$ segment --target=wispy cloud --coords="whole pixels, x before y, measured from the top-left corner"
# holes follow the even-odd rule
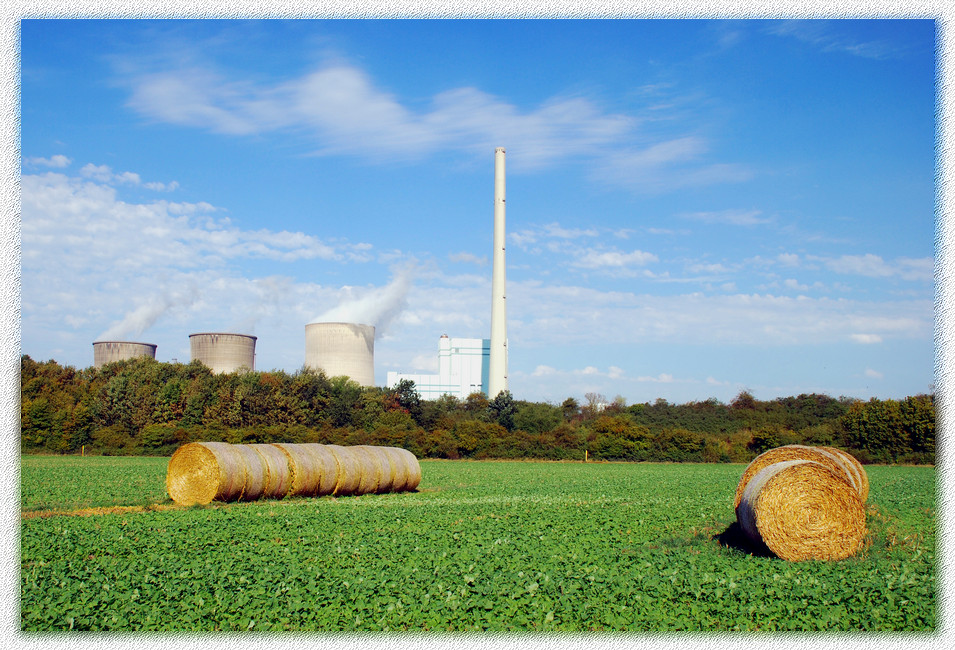
[[[354,155],[373,161],[419,160],[438,152],[453,151],[481,154],[505,141],[508,145],[510,168],[518,171],[547,167],[572,159],[587,159],[595,170],[593,180],[638,192],[660,192],[682,187],[748,180],[753,174],[738,164],[707,161],[708,142],[700,136],[672,136],[652,133],[650,122],[636,115],[604,111],[595,101],[583,96],[556,96],[544,99],[535,107],[524,109],[475,87],[454,88],[435,94],[423,108],[378,87],[374,79],[359,67],[339,62],[314,69],[298,77],[271,84],[245,79],[234,79],[196,62],[180,63],[172,69],[131,72],[128,64],[121,77],[131,93],[126,105],[147,119],[234,136],[246,136],[279,133],[303,135],[315,155]]]
[[[792,345],[867,341],[858,338],[859,333],[889,339],[913,339],[930,335],[934,318],[931,300],[865,301],[765,294],[714,294],[692,293],[658,296],[622,291],[607,291],[576,286],[544,286],[537,284],[511,283],[509,290],[509,314],[520,323],[509,328],[511,338],[524,337],[531,341],[544,336],[555,344],[586,344],[616,341],[620,343],[651,342],[700,345],[735,344]]]
[[[50,157],[51,158],[37,157],[24,158],[24,163],[29,166],[37,167],[62,168],[68,167],[73,161],[65,155],[58,154]]]
[[[767,30],[770,34],[794,38],[824,52],[837,52],[859,57],[879,60],[883,59],[898,58],[905,50],[898,44],[887,39],[867,40],[854,39],[846,35],[844,29],[838,33],[832,28],[831,20],[785,20],[769,23]]]
[[[283,130],[308,134],[317,145],[316,153],[415,159],[439,150],[458,149],[481,151],[507,141],[517,167],[537,167],[574,155],[590,155],[624,135],[631,127],[632,120],[626,116],[604,113],[590,101],[582,97],[553,98],[528,112],[475,88],[458,88],[434,95],[428,110],[416,111],[402,104],[400,98],[378,89],[368,74],[352,65],[337,64],[311,71],[302,77],[271,85],[225,79],[217,73],[199,68],[132,75],[126,79],[131,91],[128,107],[151,119],[231,135],[254,135]]]
[[[608,251],[588,250],[579,254],[573,262],[574,266],[590,269],[613,269],[617,270],[645,265],[658,261],[658,257],[653,254],[638,250],[623,252],[615,250]]]
[[[139,174],[131,172],[114,173],[110,167],[105,165],[95,165],[90,163],[83,166],[80,170],[81,176],[106,184],[121,184],[135,186],[157,191],[172,191],[178,189],[179,185],[177,181],[172,181],[168,183],[156,182],[143,182]]]
[[[481,266],[488,265],[488,258],[480,256],[467,252],[460,252],[458,253],[453,253],[448,255],[448,259],[453,262],[462,263],[475,264]]]
[[[725,210],[719,211],[685,213],[681,215],[684,218],[705,223],[712,224],[744,226],[749,226],[766,224],[772,221],[770,218],[762,217],[762,212],[758,210]]]
[[[118,338],[142,334],[161,318],[184,318],[186,313],[213,315],[218,329],[233,326],[248,328],[270,313],[296,312],[295,300],[304,293],[281,278],[244,278],[238,269],[249,260],[262,259],[283,263],[309,259],[341,263],[368,260],[368,244],[327,243],[308,233],[262,229],[247,230],[234,226],[218,207],[205,203],[172,202],[161,200],[137,203],[122,199],[120,189],[144,185],[136,173],[115,174],[106,166],[86,165],[76,177],[61,173],[25,174],[21,177],[23,312],[37,330],[54,330],[64,321],[76,329],[87,328],[86,337]],[[322,288],[322,295],[302,298],[311,306],[335,304],[335,291]]]
[[[929,281],[933,278],[934,270],[934,260],[930,258],[907,258],[901,257],[890,262],[875,254],[865,254],[863,255],[844,255],[837,258],[827,258],[816,256],[806,256],[809,260],[821,262],[832,271],[843,274],[864,276],[874,278],[883,278],[898,277],[904,280],[915,281]]]

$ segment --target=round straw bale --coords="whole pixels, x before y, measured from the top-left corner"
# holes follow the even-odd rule
[[[377,456],[381,469],[378,484],[375,490],[377,494],[392,492],[397,469],[392,461],[390,456],[383,446],[368,446],[368,449]]]
[[[339,471],[338,462],[334,454],[327,449],[326,445],[315,443],[307,443],[302,445],[311,456],[315,465],[318,469],[318,487],[316,493],[319,496],[324,496],[332,494],[336,485],[338,472]]]
[[[283,498],[291,488],[291,472],[288,455],[279,448],[272,444],[253,444],[248,446],[261,455],[266,469],[266,477],[265,486],[262,494],[262,498]]]
[[[399,453],[398,448],[392,447],[382,447],[382,449],[388,457],[394,469],[391,490],[395,492],[405,491],[410,471],[410,468],[403,455]]]
[[[421,478],[420,471],[420,466],[416,457],[410,452],[402,448],[396,447],[385,447],[384,449],[391,455],[391,459],[397,466],[396,479],[392,489],[395,491],[410,491],[415,489],[420,482]]]
[[[755,458],[746,468],[737,486],[734,502],[734,509],[739,504],[747,484],[757,473],[765,467],[774,463],[789,460],[802,459],[815,461],[830,469],[856,490],[860,492],[860,487],[857,474],[852,465],[847,459],[830,451],[826,448],[801,445],[787,445],[768,450]]]
[[[736,511],[738,520],[746,535],[756,543],[761,543],[780,558],[791,561],[810,560],[840,560],[854,555],[862,545],[866,533],[864,505],[857,490],[852,487],[835,472],[818,462],[802,459],[780,461],[764,467],[748,482]]]
[[[416,489],[420,483],[421,479],[421,472],[420,465],[416,456],[406,449],[400,448],[393,448],[399,456],[404,459],[407,469],[407,479],[403,489],[406,491],[412,491]]]
[[[318,459],[310,453],[305,445],[296,443],[274,443],[274,446],[286,453],[291,471],[291,482],[290,489],[286,496],[313,496],[317,494],[320,488],[321,470]]]
[[[262,496],[266,487],[267,475],[267,469],[265,461],[261,455],[249,445],[232,445],[233,449],[236,453],[243,467],[245,478],[242,491],[239,498],[246,501],[256,500]]]
[[[848,466],[855,471],[856,480],[856,484],[859,488],[860,495],[863,501],[866,502],[869,492],[869,482],[866,471],[860,461],[848,452],[832,447],[822,447],[827,451],[831,453],[845,458],[849,464]]]
[[[355,454],[359,462],[361,468],[360,475],[360,479],[356,494],[361,495],[375,493],[383,471],[380,460],[377,454],[373,452],[369,446],[359,445],[350,447],[351,451]]]
[[[227,501],[238,499],[242,492],[245,480],[245,469],[242,459],[230,444],[221,442],[197,442],[184,445],[177,450],[170,459],[167,469],[166,485],[168,493],[175,503],[182,505],[207,504],[214,500]]]
[[[351,448],[335,445],[326,445],[326,447],[335,457],[339,466],[336,483],[332,494],[337,495],[350,495],[355,494],[358,490],[361,478],[361,464],[356,454],[352,452]]]

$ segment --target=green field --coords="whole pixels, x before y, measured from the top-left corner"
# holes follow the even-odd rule
[[[688,631],[935,631],[937,624],[936,500],[934,467],[869,466],[868,547],[857,556],[840,562],[788,562],[751,553],[740,544],[731,503],[744,465],[421,461],[423,481],[415,493],[226,504],[187,508],[174,507],[164,491],[166,458],[24,457],[21,463],[21,626],[23,630],[178,631],[244,630],[263,631]]]

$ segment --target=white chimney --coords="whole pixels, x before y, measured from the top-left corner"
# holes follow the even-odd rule
[[[499,146],[495,151],[494,216],[492,290],[491,327],[488,390],[488,398],[493,399],[501,392],[507,390],[507,342],[506,319],[505,270],[505,149]]]

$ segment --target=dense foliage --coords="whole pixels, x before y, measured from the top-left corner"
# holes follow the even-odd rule
[[[162,499],[165,458],[97,458],[24,456],[22,502],[57,511],[128,504],[145,506],[134,510],[84,511],[80,517],[27,512],[20,524],[19,612],[22,631],[378,631],[629,631],[634,632],[719,631],[934,631],[937,625],[936,492],[934,467],[869,466],[868,543],[858,556],[839,562],[789,562],[755,553],[741,543],[731,503],[742,466],[725,464],[482,462],[422,461],[422,483],[416,493],[236,503],[181,509]]]
[[[648,461],[745,462],[766,449],[792,443],[835,446],[849,450],[864,462],[935,463],[935,408],[933,395],[865,401],[814,394],[760,401],[744,390],[727,405],[714,399],[677,405],[664,400],[627,406],[621,397],[608,403],[601,395],[587,394],[584,404],[571,397],[559,405],[515,400],[507,391],[490,400],[476,392],[463,401],[449,396],[436,400],[421,400],[410,380],[391,388],[364,388],[344,377],[330,378],[306,369],[291,374],[281,371],[214,374],[202,363],[162,363],[146,357],[79,370],[50,361],[40,363],[23,354],[21,358],[21,447],[24,452],[80,453],[116,455],[168,455],[183,442],[217,440],[235,443],[276,442],[309,442],[400,446],[423,458],[489,458],[594,459]]]

